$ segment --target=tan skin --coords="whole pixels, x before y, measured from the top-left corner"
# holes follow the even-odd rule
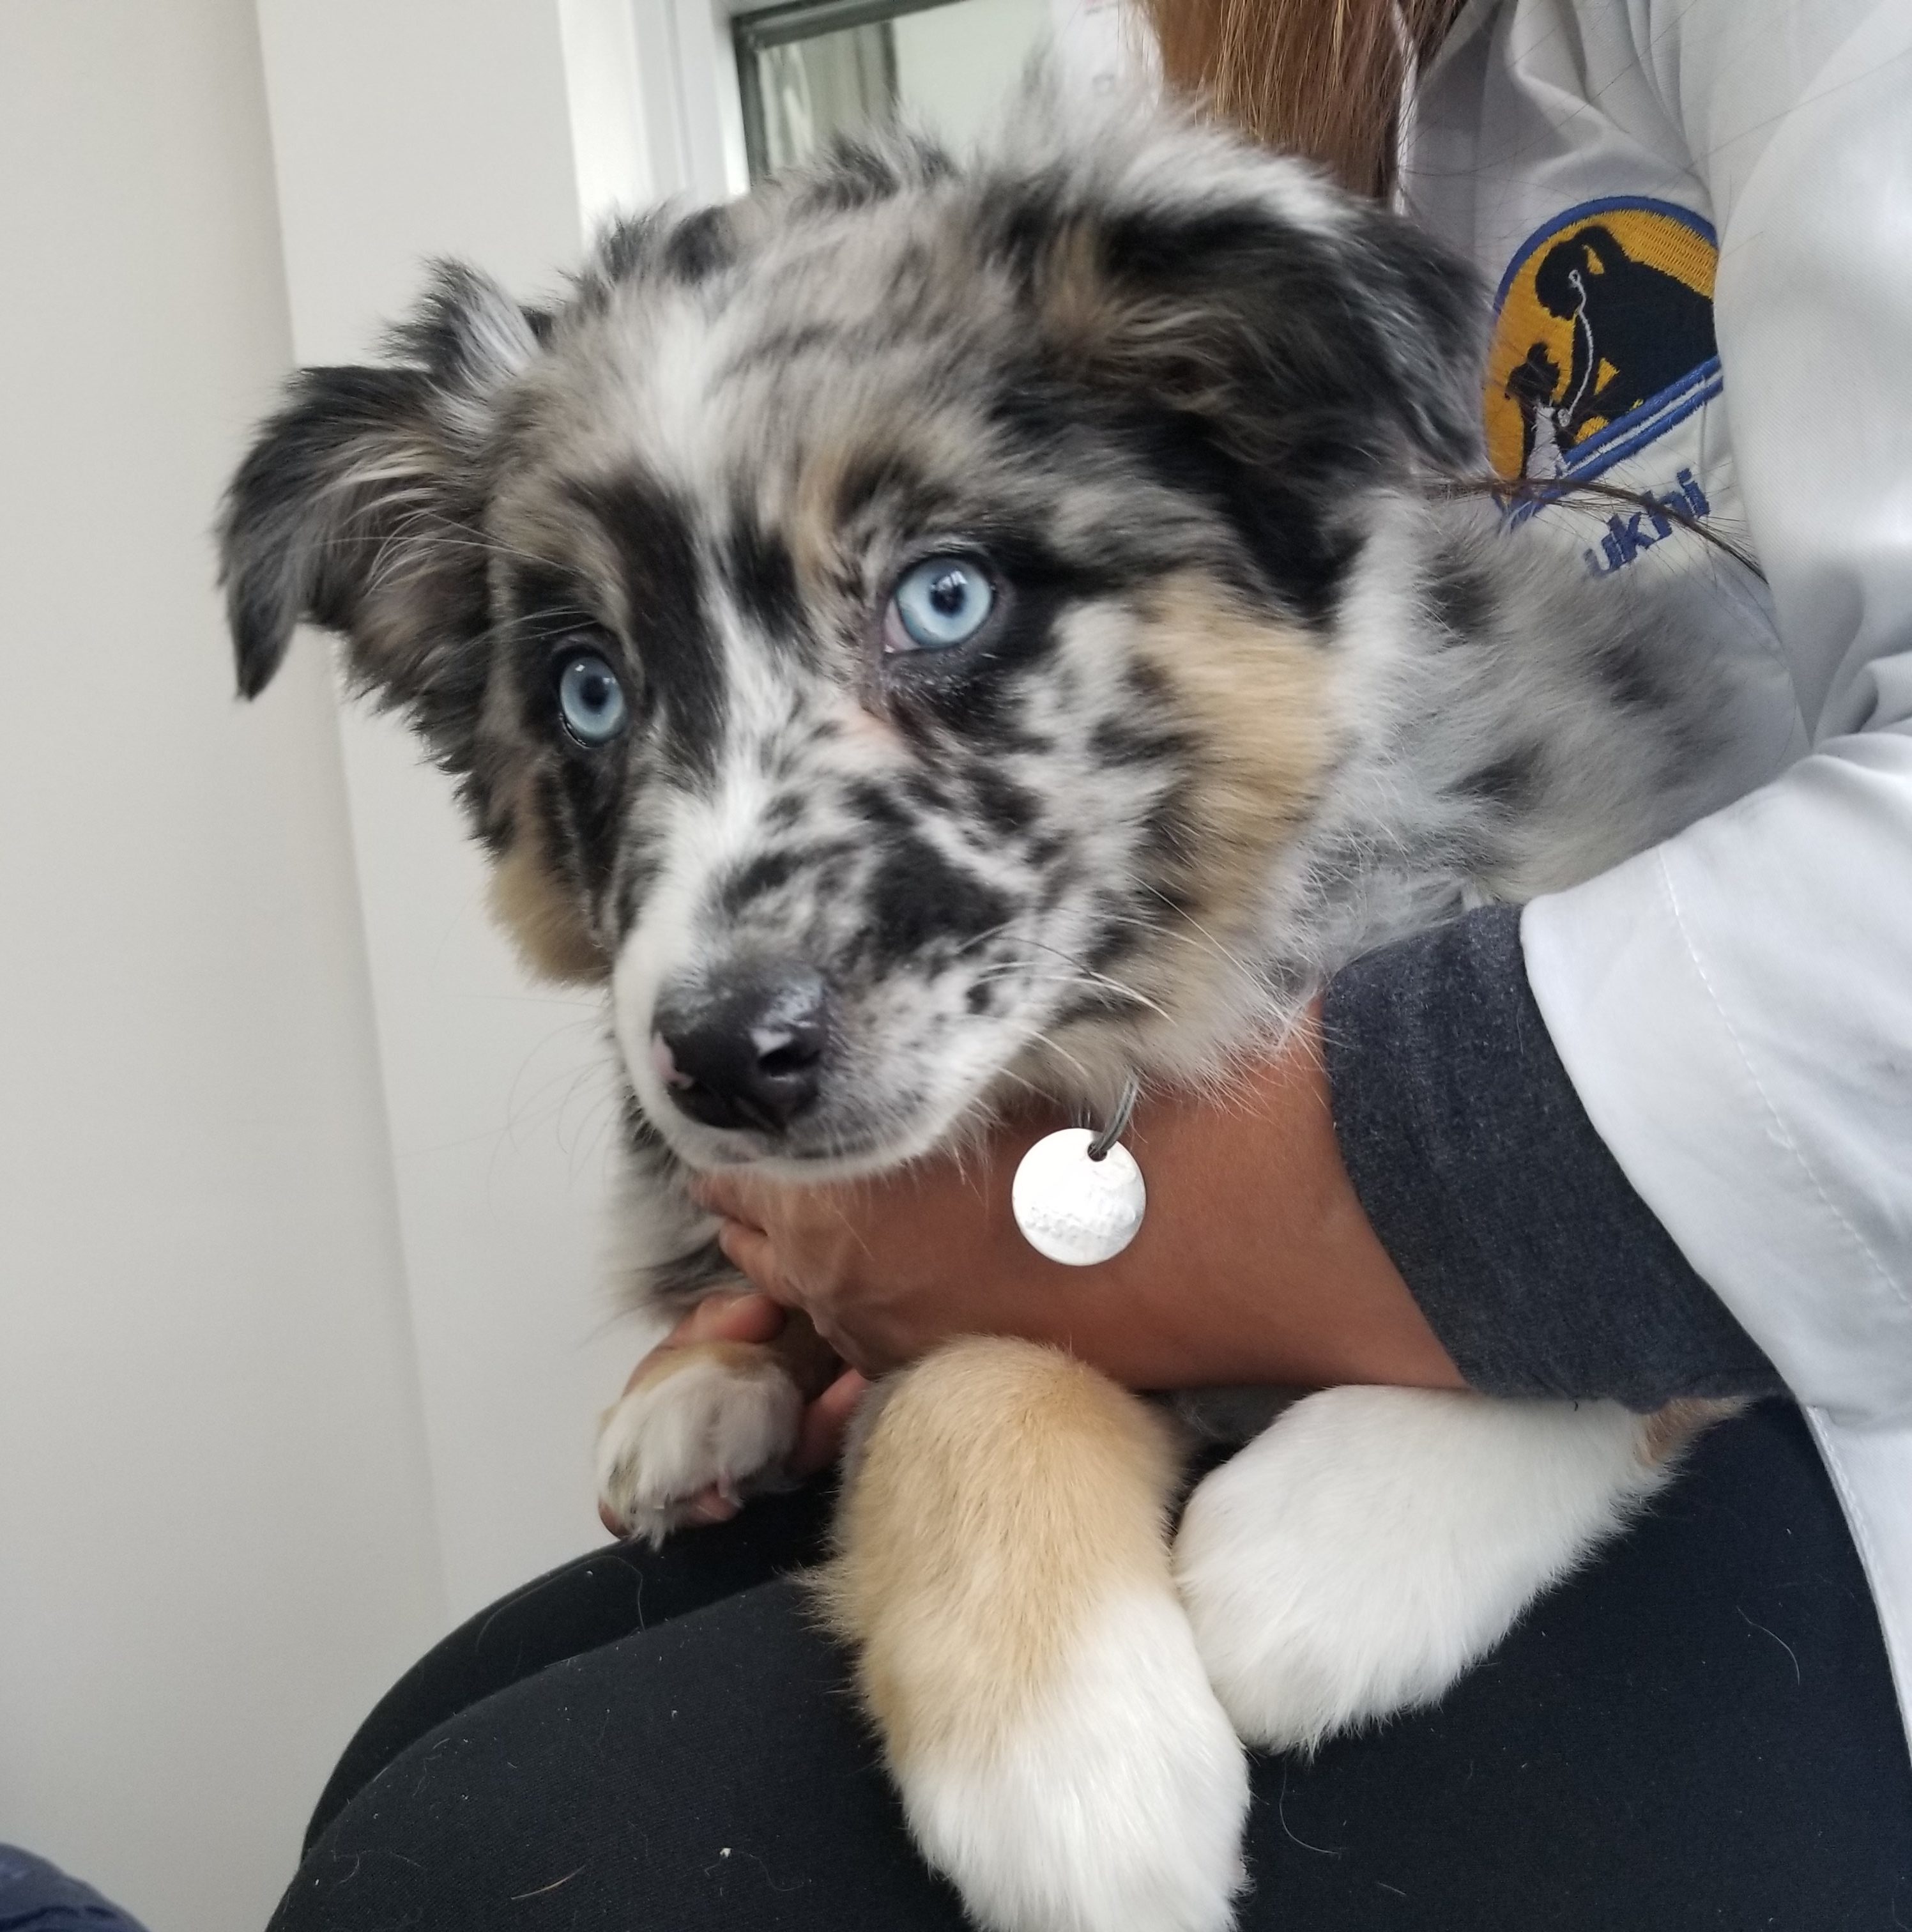
[[[1175,1094],[1145,1100],[1125,1136],[1149,1184],[1149,1210],[1134,1243],[1110,1262],[1078,1269],[1046,1261],[1024,1242],[1009,1215],[1009,1180],[1028,1145],[1062,1121],[1026,1118],[1001,1127],[980,1152],[927,1161],[877,1179],[804,1187],[742,1173],[706,1176],[693,1191],[724,1219],[722,1247],[759,1293],[717,1298],[695,1310],[662,1346],[702,1340],[768,1340],[793,1309],[802,1309],[850,1368],[809,1407],[796,1460],[806,1473],[832,1460],[865,1382],[958,1334],[1010,1334],[1061,1346],[1131,1388],[1378,1383],[1449,1389],[1465,1386],[1367,1220],[1345,1171],[1333,1126],[1316,1007],[1278,1057],[1246,1070],[1227,1101]],[[700,1519],[721,1521],[734,1507],[714,1495],[701,1500]]]

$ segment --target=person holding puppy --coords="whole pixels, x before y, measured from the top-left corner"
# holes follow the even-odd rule
[[[1730,666],[1743,797],[1615,872],[1520,910],[1486,908],[1349,968],[1232,1101],[1149,1096],[1127,1136],[1149,1180],[1150,1212],[1131,1248],[1095,1268],[1065,1269],[1029,1248],[1009,1212],[1009,1177],[1048,1119],[1005,1124],[982,1154],[826,1189],[718,1176],[702,1184],[727,1253],[757,1292],[700,1306],[673,1340],[766,1340],[800,1310],[845,1364],[805,1418],[805,1468],[830,1463],[866,1382],[955,1334],[1006,1333],[1057,1343],[1135,1388],[1383,1382],[1629,1403],[1787,1394],[1705,1441],[1665,1514],[1559,1592],[1440,1707],[1258,1774],[1242,1926],[1886,1924],[1912,1907],[1912,1778],[1893,1694],[1912,1701],[1912,270],[1902,232],[1912,197],[1912,8],[1863,0],[1698,0],[1618,8],[1592,0],[1156,0],[1167,76],[1260,138],[1314,154],[1347,186],[1392,195],[1475,266],[1495,294],[1483,403],[1496,487],[1611,596],[1677,599],[1695,644]],[[789,1569],[817,1556],[826,1505],[820,1490],[748,1503],[709,1496],[703,1532],[573,1564],[446,1641],[382,1706],[335,1775],[280,1928],[504,1920],[485,1888],[497,1834],[540,1834],[566,1907],[633,1925],[957,1925],[955,1903],[916,1863]],[[356,1892],[328,1876],[373,1822],[400,1866]],[[1758,576],[1695,536],[1695,524],[1750,547]]]

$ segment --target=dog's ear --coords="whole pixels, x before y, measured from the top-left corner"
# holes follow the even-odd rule
[[[481,672],[467,647],[486,626],[486,577],[479,525],[484,502],[484,461],[500,389],[535,352],[534,321],[492,282],[460,266],[441,264],[420,309],[391,335],[388,362],[380,367],[310,368],[292,378],[283,406],[262,426],[228,492],[218,535],[240,692],[256,696],[277,673],[296,623],[307,620],[344,635],[352,675],[388,701],[409,707],[427,736],[440,742]]]
[[[1407,448],[1437,470],[1469,474],[1482,466],[1482,382],[1488,308],[1471,272],[1401,219],[1332,188],[1307,165],[1184,128],[1168,131],[1110,170],[1110,188],[1099,195],[1092,174],[1050,202],[1050,218],[1024,227],[1040,322],[1068,365],[1205,419],[1218,439],[1246,460],[1335,476]]]

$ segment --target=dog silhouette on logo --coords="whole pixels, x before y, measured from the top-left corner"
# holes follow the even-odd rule
[[[1563,395],[1546,394],[1558,444],[1572,447],[1593,422],[1614,422],[1686,378],[1717,353],[1710,298],[1668,272],[1629,257],[1608,228],[1596,224],[1581,229],[1551,248],[1536,272],[1535,295],[1548,311],[1572,326],[1573,348]],[[1553,366],[1542,344],[1536,344],[1509,383],[1508,394],[1521,405],[1530,453],[1540,400],[1533,392]]]

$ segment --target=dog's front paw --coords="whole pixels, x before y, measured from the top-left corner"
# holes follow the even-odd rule
[[[993,1932],[1226,1932],[1244,1874],[1239,1847],[1248,1797],[1244,1753],[1206,1682],[1180,1609],[1168,1594],[1149,1591],[1107,1603],[1068,1641],[1054,1676],[1028,1702],[934,1743],[907,1738],[894,1763],[912,1829],[930,1861],[956,1884],[973,1917]]]
[[[605,1514],[629,1535],[658,1542],[685,1520],[694,1499],[712,1486],[733,1498],[747,1487],[774,1484],[796,1441],[803,1396],[782,1360],[767,1347],[712,1341],[661,1353],[646,1374],[604,1417],[597,1453],[599,1492]]]
[[[1614,1403],[1503,1401],[1437,1391],[1344,1387],[1307,1397],[1196,1489],[1176,1540],[1175,1574],[1208,1677],[1242,1738],[1259,1746],[1310,1750],[1329,1736],[1434,1700],[1505,1633],[1529,1601],[1619,1525],[1662,1477],[1641,1451],[1641,1420]]]

